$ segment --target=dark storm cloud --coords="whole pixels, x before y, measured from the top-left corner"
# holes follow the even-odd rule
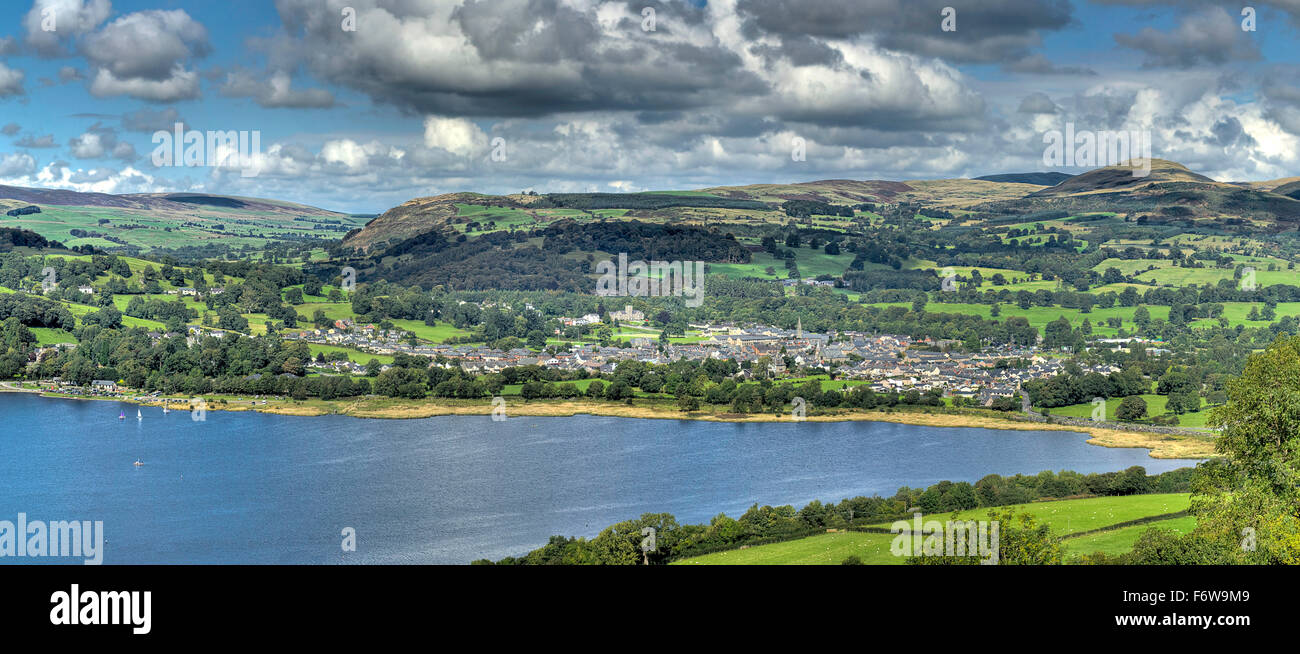
[[[1300,133],[1300,87],[1278,82],[1274,80],[1263,87],[1263,96],[1265,100],[1265,115],[1280,124],[1283,128],[1292,133]],[[1280,70],[1284,74],[1289,74],[1290,79],[1296,79],[1296,70],[1287,67]]]
[[[270,46],[274,61],[306,64],[319,79],[363,91],[376,100],[417,113],[493,116],[537,116],[573,111],[682,109],[707,105],[727,95],[755,96],[768,88],[751,73],[741,69],[740,57],[715,42],[686,40],[684,31],[701,22],[701,9],[684,2],[660,3],[654,32],[642,30],[640,22],[622,18],[613,25],[598,25],[595,14],[578,12],[554,0],[472,1],[440,17],[433,2],[382,0],[329,0],[330,10],[322,11],[317,0],[282,0],[276,4],[288,36]],[[353,33],[342,33],[335,17],[344,4],[356,6],[359,29]]]
[[[1211,129],[1213,136],[1213,143],[1221,147],[1228,147],[1242,145],[1253,145],[1254,141],[1250,136],[1246,134],[1239,120],[1233,117],[1225,117],[1215,124]]]
[[[1193,14],[1184,16],[1173,30],[1166,32],[1147,27],[1134,34],[1115,34],[1114,38],[1119,45],[1140,51],[1146,55],[1143,65],[1147,67],[1163,67],[1186,68],[1204,64],[1222,64],[1236,60],[1256,60],[1260,58],[1259,49],[1251,34],[1241,29],[1240,20],[1218,7],[1207,7]]]
[[[829,38],[875,37],[880,45],[893,50],[943,58],[954,62],[1007,63],[1026,56],[1031,48],[1041,43],[1041,32],[1065,29],[1072,21],[1072,8],[1067,0],[986,0],[976,3],[963,3],[952,0],[829,0],[818,2],[789,2],[785,0],[741,0],[737,8],[746,18],[745,35],[754,39],[762,34],[801,35]],[[951,6],[956,10],[956,31],[941,31],[942,11]]]
[[[782,36],[778,46],[756,45],[751,48],[751,52],[767,59],[773,64],[778,60],[784,60],[795,66],[808,66],[817,65],[836,66],[843,63],[843,55],[837,50],[822,42],[805,35]]]
[[[689,2],[654,2],[654,26],[644,23],[641,4],[608,3],[580,9],[560,0],[472,0],[457,8],[422,0],[356,0],[357,31],[341,31],[332,11],[345,0],[327,0],[324,12],[316,0],[278,0],[284,33],[267,41],[268,59],[283,71],[303,67],[321,81],[351,88],[410,113],[483,118],[552,116],[557,114],[632,111],[639,114],[676,111],[695,112],[722,109],[798,122],[901,130],[919,128],[966,130],[979,128],[985,102],[966,88],[961,76],[932,62],[917,62],[863,42],[834,41],[834,22],[810,8],[817,21],[799,13],[803,33],[784,24],[779,4],[753,5],[733,13],[722,7],[703,8]],[[959,17],[959,33],[948,37],[961,51],[1007,42],[1002,50],[1019,52],[1037,39],[1033,26],[1060,26],[1069,21],[1068,5],[1050,1],[996,0],[991,8]],[[940,17],[936,9],[928,24],[936,34]],[[875,13],[903,5],[875,3]],[[854,64],[845,63],[848,50],[854,50]]]
[[[597,53],[593,51],[600,39],[599,29],[586,16],[553,0],[469,0],[453,12],[452,19],[461,25],[466,36],[481,56],[487,61],[524,59],[530,61],[552,63],[570,59],[591,60]],[[547,17],[542,29],[538,29],[540,16]]]

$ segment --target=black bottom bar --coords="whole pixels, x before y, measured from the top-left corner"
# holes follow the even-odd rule
[[[921,646],[937,637],[1023,638],[1032,633],[1054,634],[1049,642],[1170,640],[1198,642],[1284,633],[1295,626],[1288,587],[1297,573],[1290,569],[1242,568],[1026,567],[836,566],[824,567],[616,568],[170,566],[0,566],[0,623],[8,637],[34,636],[51,643],[68,638],[101,641],[204,643],[257,641],[266,633],[342,642],[372,638],[374,634],[426,636],[432,631],[476,637],[565,635],[570,638],[616,630],[657,641],[691,626],[690,632],[742,638],[774,630],[820,640],[844,634],[849,642],[897,636]],[[70,593],[75,583],[79,597],[90,591],[150,591],[149,634],[134,635],[132,625],[56,625],[51,622],[55,593]],[[1244,619],[1248,624],[1188,625],[1193,616],[1219,621]],[[1153,625],[1118,624],[1118,620],[1147,620],[1138,616],[1156,616]]]

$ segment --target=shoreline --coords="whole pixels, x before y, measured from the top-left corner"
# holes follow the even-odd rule
[[[1176,435],[1021,421],[989,415],[917,411],[874,411],[852,410],[805,417],[806,422],[843,422],[866,421],[949,428],[975,428],[1028,431],[1062,431],[1086,434],[1088,444],[1104,447],[1147,449],[1150,457],[1158,459],[1201,459],[1215,457],[1213,436]],[[278,415],[307,417],[337,415],[366,419],[417,419],[454,415],[491,415],[494,407],[489,401],[438,399],[411,400],[374,397],[324,401],[320,400],[256,399],[218,396],[206,402],[207,411],[253,411]],[[741,423],[790,422],[788,415],[694,412],[684,413],[674,408],[654,406],[654,400],[642,399],[640,404],[629,405],[579,400],[536,400],[528,402],[516,398],[505,405],[506,416],[551,417],[569,417],[580,415],[669,420],[692,420]],[[1,382],[0,392],[36,393],[43,397],[79,400],[106,400],[185,411],[191,410],[189,398],[104,397],[69,395],[16,387],[11,382]]]

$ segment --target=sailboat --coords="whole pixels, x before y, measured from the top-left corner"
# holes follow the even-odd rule
[[[170,411],[169,410],[168,406],[165,404],[164,403],[163,411],[164,415],[169,414]]]
[[[142,420],[142,415],[140,409],[137,409],[137,420]]]
[[[125,418],[125,416],[124,411],[121,411],[119,416],[119,420],[124,420]]]

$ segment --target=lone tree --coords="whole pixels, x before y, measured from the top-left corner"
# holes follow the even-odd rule
[[[1145,400],[1139,396],[1128,396],[1123,399],[1116,411],[1116,416],[1119,420],[1130,421],[1139,420],[1147,416],[1147,405]]]

